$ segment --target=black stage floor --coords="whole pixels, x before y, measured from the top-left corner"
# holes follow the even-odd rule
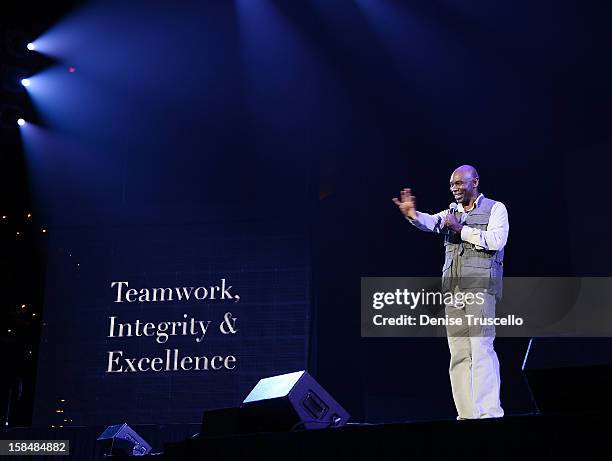
[[[584,460],[612,458],[612,413],[592,413],[567,415],[528,415],[510,416],[495,420],[413,422],[369,425],[365,424],[351,424],[341,428],[295,432],[242,435],[238,436],[189,438],[199,430],[199,425],[133,426],[136,431],[160,453],[139,458],[178,461],[189,460],[267,460],[296,460],[413,459],[417,460],[438,459],[455,460],[459,459],[516,460],[556,460],[561,459]],[[2,438],[27,439],[69,439],[71,444],[71,460],[103,460],[104,456],[94,442],[104,427],[73,427],[60,429],[15,428],[3,434]],[[115,456],[107,460],[135,459]],[[29,457],[19,456],[16,460],[23,461]],[[39,460],[45,457],[32,457]]]

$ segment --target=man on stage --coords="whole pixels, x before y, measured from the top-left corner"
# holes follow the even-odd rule
[[[457,292],[479,292],[484,302],[470,304],[460,308],[450,305],[446,305],[446,315],[464,318],[463,326],[446,327],[451,358],[449,371],[453,396],[459,419],[502,417],[504,413],[500,403],[500,386],[499,363],[493,344],[495,336],[495,326],[468,325],[466,314],[484,318],[495,318],[495,302],[501,298],[504,248],[508,237],[509,227],[507,210],[503,203],[486,198],[479,190],[479,177],[475,168],[465,164],[454,171],[450,179],[450,190],[455,200],[448,209],[433,215],[417,211],[414,197],[409,189],[401,190],[400,199],[392,198],[394,202],[405,217],[416,227],[424,231],[438,233],[444,236],[445,256],[442,279],[444,291]]]

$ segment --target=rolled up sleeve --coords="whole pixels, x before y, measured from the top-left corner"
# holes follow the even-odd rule
[[[506,245],[509,232],[509,225],[507,209],[502,202],[497,202],[492,208],[488,224],[486,230],[477,229],[467,226],[463,226],[461,233],[462,240],[475,245],[482,249],[491,250],[500,250]]]

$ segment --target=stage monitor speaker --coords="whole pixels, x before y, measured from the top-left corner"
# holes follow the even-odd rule
[[[350,416],[305,370],[282,375],[261,379],[244,400],[241,407],[241,429],[243,433],[288,431],[302,429],[322,429],[343,426],[349,420]]]
[[[224,408],[208,410],[204,411],[201,426],[200,437],[216,437],[233,435],[242,433],[242,408],[238,407],[230,407],[228,408]]]
[[[543,413],[563,413],[567,414],[612,413],[612,366],[610,354],[610,338],[539,338],[530,340],[524,360],[522,369],[525,374],[536,411]]]
[[[131,428],[126,423],[110,426],[97,438],[98,443],[102,446],[105,454],[111,456],[125,455],[130,456],[142,456],[150,453],[151,447],[148,443]]]

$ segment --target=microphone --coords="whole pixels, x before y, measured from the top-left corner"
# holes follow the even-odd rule
[[[453,203],[450,203],[448,212],[454,216],[456,211],[457,211],[457,203],[455,202],[451,202]],[[448,235],[451,235],[455,232],[448,228],[445,228],[446,231]]]
[[[445,227],[444,226],[443,220],[441,216],[440,216],[434,228],[434,232],[437,228],[440,233],[447,234],[447,235],[451,233],[451,230]],[[457,210],[457,204],[454,202],[449,205],[449,207],[448,212],[452,214]]]

